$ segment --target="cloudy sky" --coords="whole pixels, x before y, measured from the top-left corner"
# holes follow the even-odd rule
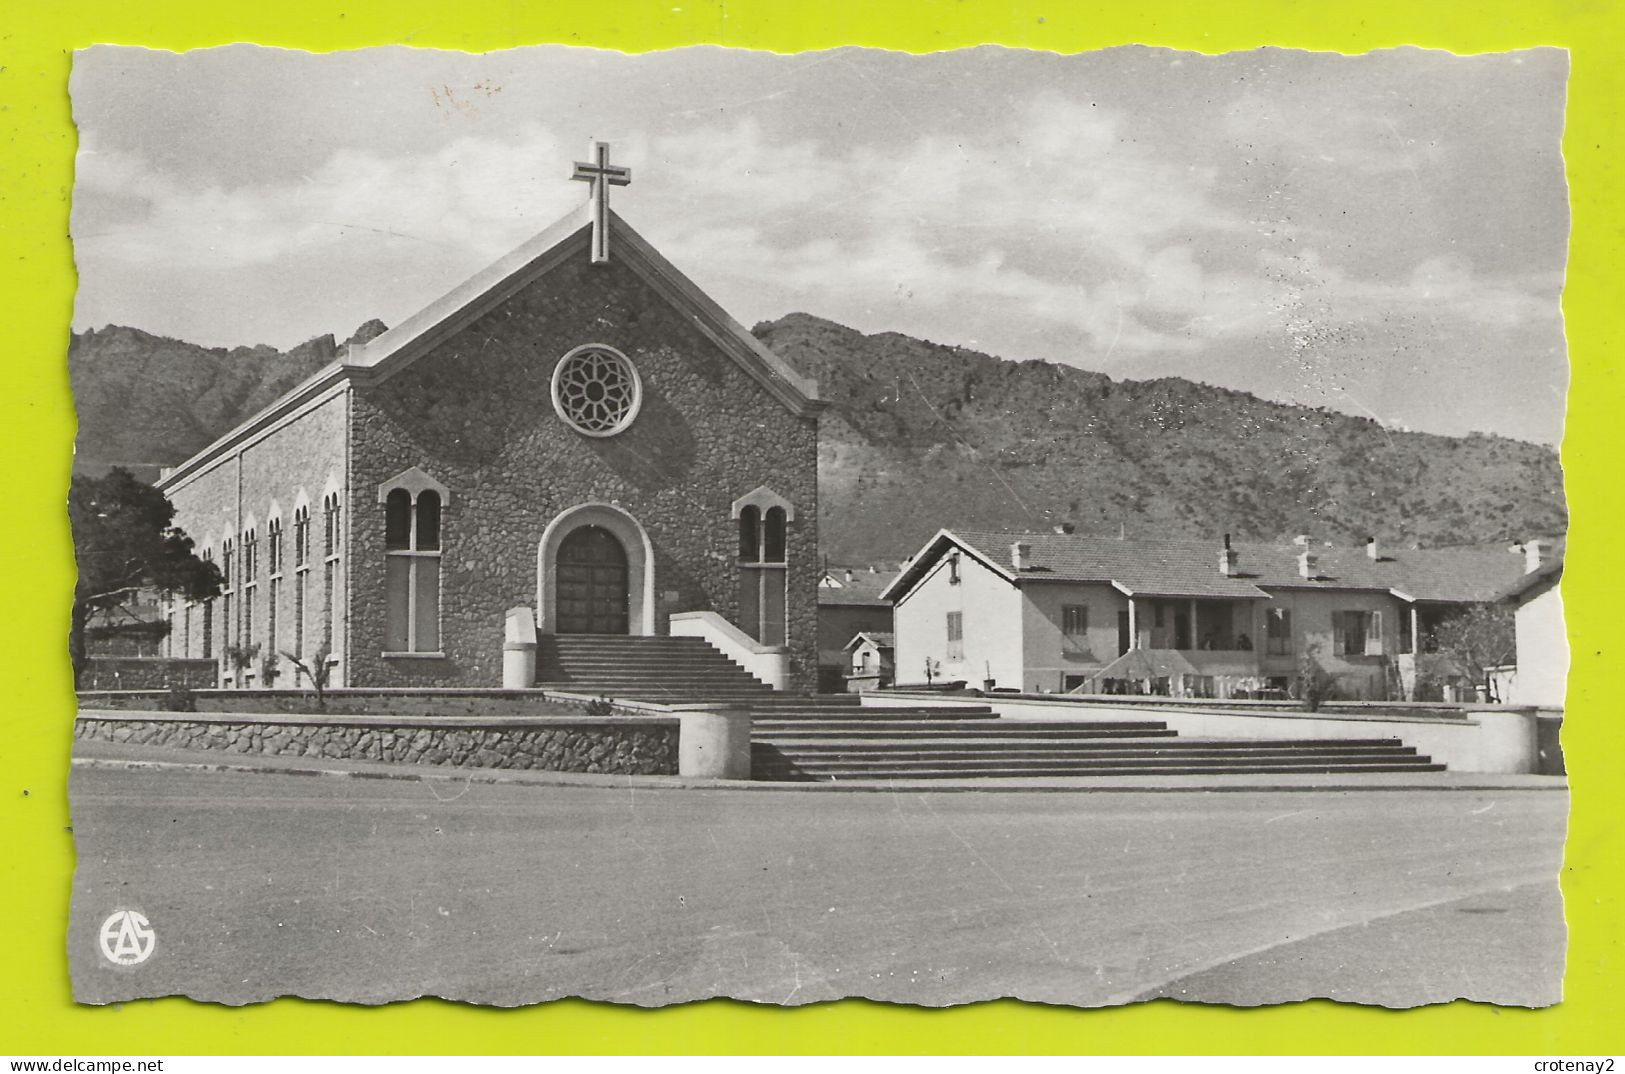
[[[210,345],[293,344],[328,331],[342,339],[371,316],[394,324],[581,202],[587,188],[566,178],[592,138],[610,140],[635,182],[613,193],[614,207],[746,325],[803,310],[870,332],[892,330],[1018,359],[1042,358],[1131,378],[1176,375],[1446,434],[1479,429],[1553,444],[1560,438],[1567,367],[1559,308],[1568,221],[1559,145],[1568,61],[1557,49],[1467,58],[1408,49],[1354,57],[1269,50],[1212,57],[1133,47],[1073,57],[985,48],[923,57],[855,50],[785,56],[701,48],[638,57],[549,46],[480,56],[396,48],[320,56],[239,46],[179,55],[103,46],[77,54],[71,86],[80,142],[72,227],[80,279],[75,328],[123,324]]]

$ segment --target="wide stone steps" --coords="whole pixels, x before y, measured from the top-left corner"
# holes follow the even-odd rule
[[[1046,724],[984,719],[972,721],[832,719],[814,722],[758,719],[753,726],[753,775],[761,780],[871,780],[1106,776],[1117,775],[1240,775],[1274,773],[1379,772],[1426,772],[1444,769],[1394,738],[1229,740],[1183,738],[1158,721]]]
[[[1435,772],[1445,771],[1443,765],[1430,763],[1414,764],[1329,762],[1298,762],[1264,765],[1228,760],[1207,765],[1142,763],[1138,764],[1068,764],[1046,765],[1026,761],[1016,764],[951,769],[917,764],[867,768],[827,767],[775,769],[769,766],[752,769],[754,780],[790,782],[855,780],[928,780],[1007,779],[1128,776],[1226,776],[1304,774],[1318,775]]]
[[[839,768],[845,770],[881,768],[932,767],[947,770],[963,770],[1019,764],[1033,769],[1128,766],[1143,767],[1146,763],[1207,768],[1216,766],[1241,765],[1278,766],[1284,764],[1391,764],[1412,768],[1429,764],[1429,758],[1378,751],[1320,751],[1312,754],[1301,750],[1269,751],[1239,751],[1220,750],[1094,752],[1081,750],[1071,754],[1059,751],[1021,750],[980,751],[841,753],[820,757],[801,753],[795,764],[804,771]]]
[[[1184,738],[1157,720],[1072,721],[1045,723],[1002,720],[989,705],[913,703],[896,707],[864,706],[856,695],[799,695],[774,691],[701,638],[550,636],[538,639],[538,686],[581,694],[673,704],[717,703],[747,707],[753,715],[752,766],[755,779],[788,781],[917,780],[1196,775],[1214,777],[1267,774],[1417,772],[1440,771],[1444,768],[1393,738],[1322,740],[1285,738],[1253,741]]]
[[[984,718],[972,720],[896,719],[848,719],[844,717],[814,721],[806,720],[783,720],[775,717],[757,716],[752,723],[756,737],[811,742],[826,740],[899,738],[920,743],[993,737],[1014,740],[1041,741],[1091,740],[1116,737],[1141,738],[1172,737],[1178,733],[1159,724],[1124,724],[1112,723],[1047,726]]]
[[[773,694],[773,690],[702,638],[681,637],[643,637],[595,635],[548,635],[538,638],[537,683],[540,688],[625,699],[677,703],[705,700],[745,702]]]
[[[736,677],[699,675],[682,673],[620,674],[597,674],[554,671],[545,676],[538,675],[539,682],[572,682],[621,683],[633,685],[658,685],[670,689],[678,687],[695,692],[714,690],[733,692],[746,691],[760,693],[772,693],[771,688],[752,679],[741,680]]]
[[[782,723],[788,726],[804,725],[811,721],[824,725],[849,723],[855,726],[872,729],[893,723],[901,723],[907,726],[976,723],[994,718],[996,714],[990,709],[950,707],[873,708],[853,709],[842,707],[830,708],[782,703],[775,697],[752,703],[752,709],[758,726],[771,726]]]

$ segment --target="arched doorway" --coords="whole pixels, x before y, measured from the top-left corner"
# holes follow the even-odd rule
[[[556,632],[562,634],[628,634],[630,625],[630,578],[627,552],[620,540],[606,528],[596,525],[584,525],[571,531],[559,544],[556,561]]]

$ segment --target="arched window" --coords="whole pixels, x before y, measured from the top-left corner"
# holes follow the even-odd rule
[[[324,496],[323,505],[324,537],[324,559],[338,555],[340,543],[339,524],[340,505],[337,491]]]
[[[338,492],[330,492],[323,498],[324,543],[323,548],[323,615],[322,644],[327,647],[330,661],[337,646],[339,614],[337,597],[338,591],[337,575],[341,544],[340,535],[340,504]]]
[[[258,555],[259,547],[257,530],[251,525],[242,534],[240,571],[242,576],[241,593],[241,612],[242,618],[241,645],[245,648],[251,648],[256,644],[255,625],[255,608],[258,592]],[[253,668],[245,666],[242,673],[245,685],[253,676]]]
[[[762,543],[762,561],[768,563],[785,563],[787,542],[787,519],[785,510],[780,507],[773,507],[767,511],[764,521]]]
[[[212,635],[213,619],[213,598],[202,601],[201,626],[201,650],[199,655],[204,659],[211,659],[213,655],[213,639]],[[186,656],[191,657],[190,626],[191,621],[189,605],[187,621],[188,636],[186,640]],[[200,557],[206,562],[215,563],[214,550],[206,548]]]
[[[231,647],[235,642],[234,630],[233,601],[236,578],[233,571],[234,563],[234,541],[230,536],[222,540],[221,553],[221,570],[224,582],[221,598],[222,614],[222,651]]]
[[[404,489],[396,488],[389,493],[386,502],[386,529],[385,548],[390,551],[409,549],[411,545],[411,533],[413,521],[413,506],[411,493]]]
[[[379,487],[379,499],[384,509],[386,610],[384,647],[386,656],[440,655],[440,592],[443,506],[449,498],[444,486],[414,467]]]
[[[739,540],[739,560],[743,565],[761,562],[761,540],[760,529],[761,517],[759,508],[752,505],[743,508],[738,518]]]
[[[310,550],[310,518],[308,505],[302,505],[295,509],[294,518],[294,559],[296,567],[308,566]]]
[[[283,529],[282,520],[278,517],[273,517],[267,522],[266,545],[266,552],[267,572],[269,576],[275,576],[282,573]]]
[[[274,515],[266,524],[266,558],[268,578],[266,612],[266,638],[265,657],[279,656],[282,647],[279,634],[280,602],[282,595],[283,547],[283,525],[280,517]],[[274,684],[268,680],[264,685],[268,687]]]
[[[764,485],[733,503],[733,515],[738,525],[740,586],[739,627],[765,644],[782,646],[787,640],[788,523],[794,519],[794,507]]]
[[[310,510],[308,504],[301,503],[296,506],[293,518],[294,569],[295,573],[293,592],[293,652],[308,664],[312,655],[306,651],[306,621],[310,567],[309,559],[311,550],[310,531]],[[296,665],[293,670],[293,681],[296,686],[302,683],[304,672]]]

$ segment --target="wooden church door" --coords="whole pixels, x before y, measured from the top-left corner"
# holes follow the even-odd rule
[[[605,528],[588,525],[573,531],[559,545],[556,562],[557,613],[555,628],[559,634],[629,634],[629,581],[628,558],[620,541]]]

